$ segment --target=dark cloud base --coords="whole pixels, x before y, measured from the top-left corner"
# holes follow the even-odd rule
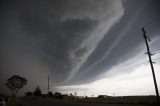
[[[141,48],[137,48],[144,44],[141,31],[141,27],[144,26],[153,39],[160,37],[158,35],[160,27],[159,21],[160,17],[159,12],[160,7],[159,6],[160,2],[158,0],[152,1],[153,0],[129,1],[124,2],[121,6],[122,1],[107,0],[98,0],[93,2],[84,0],[76,2],[73,0],[62,0],[62,3],[58,0],[47,1],[39,0],[32,1],[32,0],[25,1],[19,0],[12,1],[6,0],[0,1],[0,23],[1,21],[0,30],[0,69],[2,74],[0,76],[2,82],[0,86],[5,82],[6,78],[14,74],[20,74],[30,80],[29,86],[33,89],[36,84],[40,84],[44,91],[45,90],[47,75],[50,74],[53,86],[60,85],[67,80],[63,85],[83,84],[100,79],[99,75],[122,63],[135,57],[139,53],[141,52]],[[124,16],[122,18],[123,12],[123,6],[125,10]],[[101,26],[101,30],[97,29]],[[87,5],[91,3],[90,7]],[[3,86],[2,91],[5,89]],[[105,6],[101,6],[103,3]],[[160,43],[154,43],[158,45]]]

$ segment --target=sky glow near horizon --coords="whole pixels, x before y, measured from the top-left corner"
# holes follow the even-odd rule
[[[119,66],[115,67],[107,72],[103,74],[102,78],[99,80],[86,84],[71,86],[62,86],[50,88],[54,91],[58,89],[60,90],[58,91],[62,93],[66,93],[71,94],[69,93],[75,94],[75,92],[80,96],[87,96],[91,97],[93,96],[95,97],[99,95],[118,96],[129,96],[148,95],[156,95],[155,90],[152,73],[151,68],[149,62],[147,62],[148,58],[146,54],[145,60],[143,57],[143,60],[138,62],[139,63],[134,64],[135,61],[134,60],[130,60],[133,62],[132,66],[127,66],[129,67],[125,69],[122,67],[126,66],[122,64]],[[160,64],[160,60],[159,58],[160,54],[156,54],[158,55],[154,57],[154,60],[156,60],[156,64],[155,63],[154,66],[157,81],[157,85],[160,85],[160,76],[160,70],[159,72],[160,66],[158,64]],[[126,73],[126,74],[120,72],[127,69],[131,71],[130,73]],[[118,73],[117,75],[117,70],[119,70]],[[143,53],[141,54],[144,54],[144,50]],[[115,76],[113,75],[116,74]],[[112,76],[114,77],[109,77]]]

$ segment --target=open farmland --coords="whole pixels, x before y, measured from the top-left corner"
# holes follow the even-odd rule
[[[34,99],[30,97],[20,97],[20,98],[13,101],[11,101],[16,103],[10,103],[6,106],[20,106],[18,105],[25,106],[154,106],[156,103],[156,98],[153,96],[133,96],[129,97],[125,96],[127,97],[116,97],[100,98],[91,98],[75,99],[63,99],[47,98],[41,98],[43,97],[34,98]],[[16,100],[17,102],[17,103],[15,102]]]

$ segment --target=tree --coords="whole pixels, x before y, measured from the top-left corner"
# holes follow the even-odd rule
[[[34,92],[34,96],[41,96],[42,94],[39,86],[38,85]]]
[[[77,96],[77,92],[76,93],[75,91],[74,96]]]
[[[23,86],[27,84],[27,80],[24,78],[17,75],[15,75],[11,77],[6,81],[8,82],[4,84],[11,90],[13,96],[15,96],[22,87],[23,89]]]
[[[54,96],[52,92],[50,91],[49,90],[48,95],[49,97],[53,97]]]

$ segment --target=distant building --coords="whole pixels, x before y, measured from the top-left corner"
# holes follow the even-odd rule
[[[25,95],[26,96],[33,96],[33,92],[28,92],[24,93]]]
[[[105,95],[98,95],[97,99],[98,98],[106,98],[111,96]]]
[[[55,92],[55,98],[62,99],[63,97],[61,93],[57,92]]]
[[[82,96],[76,96],[80,99],[84,99],[86,97]]]

